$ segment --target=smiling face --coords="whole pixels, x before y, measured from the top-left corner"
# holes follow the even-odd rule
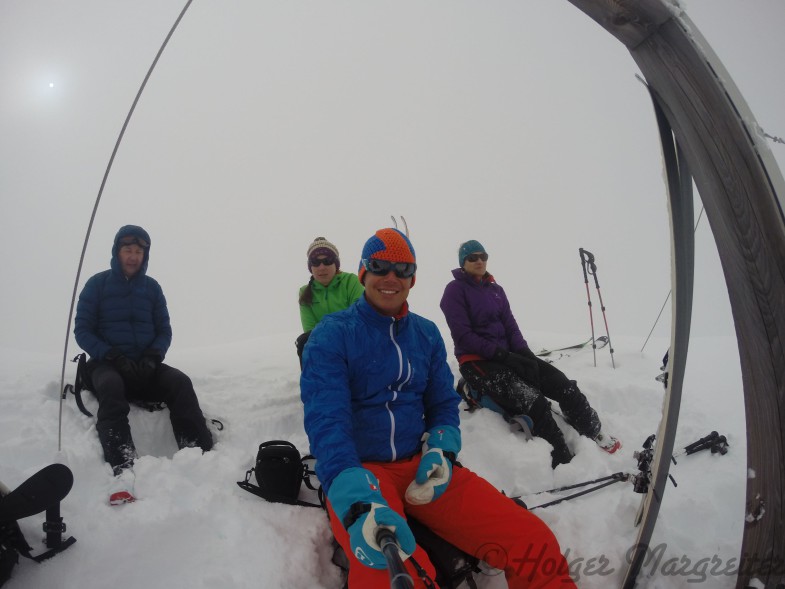
[[[408,296],[412,283],[412,278],[400,278],[391,270],[385,275],[381,276],[367,272],[364,277],[365,295],[368,302],[376,311],[383,315],[392,317],[399,314]]]

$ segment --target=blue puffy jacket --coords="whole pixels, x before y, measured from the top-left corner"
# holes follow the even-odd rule
[[[149,253],[149,248],[145,253],[142,267],[138,273],[128,280],[122,272],[118,257],[118,241],[121,236],[136,235],[150,242],[149,236],[141,227],[125,226],[118,231],[112,251],[111,269],[96,274],[87,281],[79,296],[77,307],[74,332],[77,343],[91,358],[101,360],[111,348],[117,348],[128,358],[138,360],[146,349],[155,349],[164,357],[171,343],[172,332],[167,304],[161,287],[156,280],[146,275]]]
[[[434,322],[409,312],[399,319],[381,315],[370,306],[363,295],[357,302],[345,310],[325,316],[313,331],[304,352],[301,382],[301,397],[304,404],[304,421],[311,452],[316,458],[316,474],[327,492],[335,476],[347,468],[358,467],[364,461],[394,461],[412,456],[421,450],[421,437],[426,430],[439,425],[459,426],[459,397],[454,388],[454,379],[447,363],[444,342]]]

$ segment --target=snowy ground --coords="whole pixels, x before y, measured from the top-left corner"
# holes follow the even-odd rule
[[[65,462],[75,474],[74,487],[62,505],[62,515],[77,544],[43,565],[21,562],[7,588],[221,588],[242,587],[339,589],[343,580],[330,561],[330,535],[325,517],[315,509],[266,503],[235,485],[252,465],[259,442],[285,438],[307,452],[298,387],[299,371],[291,332],[213,348],[173,349],[167,361],[192,375],[205,412],[224,418],[227,425],[212,453],[191,449],[177,452],[166,413],[132,412],[132,426],[141,456],[136,465],[138,502],[117,508],[105,503],[112,473],[102,459],[93,420],[81,415],[71,398],[63,409],[63,452],[57,453],[59,358],[26,356],[12,350],[0,350],[0,477],[11,489],[50,462]],[[734,338],[697,339],[692,341],[677,442],[679,448],[715,429],[728,437],[731,447],[726,457],[704,453],[680,459],[671,471],[679,487],[669,486],[652,545],[656,550],[645,566],[639,587],[733,587],[735,577],[717,572],[732,569],[740,550],[745,488],[745,443],[742,396]],[[590,348],[558,359],[556,364],[579,383],[604,420],[606,429],[625,442],[622,451],[611,457],[568,429],[568,442],[577,454],[572,463],[551,471],[548,444],[541,440],[525,441],[492,412],[461,413],[464,445],[460,460],[509,494],[522,495],[531,507],[552,498],[534,492],[636,468],[633,453],[658,426],[663,390],[655,379],[667,342],[652,340],[642,354],[640,338],[615,338],[615,370],[607,348],[598,351],[595,369]],[[604,490],[537,512],[555,530],[580,588],[618,587],[626,567],[626,555],[636,536],[632,523],[640,498],[627,483],[618,483]],[[42,550],[42,514],[19,522],[36,553]],[[568,346],[582,338],[526,333],[533,348]],[[482,577],[484,588],[506,587],[501,577]],[[87,394],[88,408],[96,404]]]

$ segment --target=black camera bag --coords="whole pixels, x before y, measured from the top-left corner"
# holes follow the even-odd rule
[[[316,490],[310,483],[310,475],[314,473],[308,469],[296,447],[291,442],[280,440],[273,440],[261,443],[257,453],[255,467],[246,472],[245,480],[237,483],[241,488],[268,501],[273,502],[315,507],[321,507],[321,505],[302,501],[298,498],[302,484],[304,480],[309,488]],[[249,480],[254,473],[257,485],[253,485]]]

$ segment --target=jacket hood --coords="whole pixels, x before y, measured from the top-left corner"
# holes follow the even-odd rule
[[[121,271],[118,256],[120,239],[129,236],[133,236],[143,240],[151,245],[151,240],[149,234],[142,227],[134,225],[125,225],[119,229],[115,236],[112,249],[111,268],[116,271]],[[140,270],[140,274],[145,275],[148,266],[150,251],[150,246],[144,249],[144,256],[142,266]]]

